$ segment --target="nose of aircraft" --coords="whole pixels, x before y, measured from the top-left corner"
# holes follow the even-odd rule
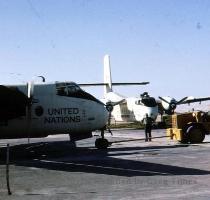
[[[147,112],[148,117],[150,117],[155,120],[157,116],[158,112],[157,108],[155,106],[154,108],[152,107],[148,109]]]
[[[103,128],[108,122],[109,114],[108,109],[107,111],[106,105],[102,104],[104,103],[98,102],[97,105],[95,103],[94,110],[96,118],[96,124],[94,125],[98,126],[99,129]]]

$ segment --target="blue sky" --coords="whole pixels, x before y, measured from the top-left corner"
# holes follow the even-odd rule
[[[0,0],[0,76],[1,84],[18,83],[30,80],[36,75],[44,75],[48,81],[61,81],[70,80],[80,83],[103,82],[103,56],[108,53],[111,57],[112,79],[116,82],[131,82],[150,81],[150,86],[114,87],[115,91],[126,96],[137,96],[146,90],[153,96],[173,96],[178,99],[187,96],[210,96],[209,84],[210,74],[210,1],[205,0],[106,0]],[[104,88],[90,88],[90,92],[98,97],[102,97]]]

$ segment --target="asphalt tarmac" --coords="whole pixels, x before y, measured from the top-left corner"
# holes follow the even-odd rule
[[[18,140],[0,140],[0,167],[0,200],[43,200],[47,199],[52,200],[80,199],[84,200],[93,199],[105,200],[112,199],[119,200],[138,199],[142,200],[147,199],[168,199],[173,200],[178,199],[191,200],[210,199],[210,192],[209,188],[210,182],[210,136],[207,136],[203,144],[185,145],[163,138],[153,139],[152,143],[141,140],[118,143],[114,143],[106,150],[101,150],[95,149],[94,144],[95,137],[77,142],[76,147],[68,141],[68,136],[64,135],[59,136],[53,136],[41,139],[31,139],[29,146],[26,139]],[[110,141],[114,141],[145,138],[143,130],[115,130],[112,137],[109,133],[107,137]],[[7,194],[5,170],[5,147],[2,146],[9,141],[10,145],[10,185],[12,196]],[[165,130],[153,130],[152,135],[156,137],[165,136]]]

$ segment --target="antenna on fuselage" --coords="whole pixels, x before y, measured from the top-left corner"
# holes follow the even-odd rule
[[[45,77],[40,75],[41,76],[36,76],[42,79],[42,82],[45,82],[46,81]]]

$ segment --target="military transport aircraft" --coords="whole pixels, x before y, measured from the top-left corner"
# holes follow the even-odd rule
[[[108,146],[108,141],[104,137],[104,132],[108,119],[108,112],[105,104],[96,98],[83,90],[74,82],[66,82],[44,83],[35,84],[30,82],[25,85],[0,85],[0,139],[28,138],[43,137],[56,134],[69,134],[72,141],[74,141],[92,137],[92,131],[101,130],[102,138],[98,138],[96,141],[96,145],[99,149],[103,145]]]
[[[158,112],[158,106],[155,99],[154,98],[149,96],[147,92],[143,93],[140,97],[125,97],[114,92],[113,91],[112,86],[119,86],[142,85],[146,85],[150,83],[148,82],[112,82],[111,71],[110,63],[110,59],[109,55],[105,55],[104,60],[104,82],[102,83],[94,83],[78,84],[82,87],[93,86],[104,86],[104,98],[100,100],[105,104],[109,112],[109,123],[107,124],[110,124],[110,118],[114,118],[115,121],[132,122],[136,121],[141,122],[146,116],[146,114],[154,120],[157,118]]]

